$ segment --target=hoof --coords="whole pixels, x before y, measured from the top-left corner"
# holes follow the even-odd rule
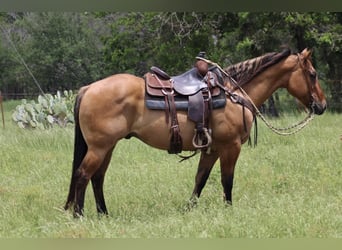
[[[184,209],[187,213],[188,212],[197,207],[199,200],[199,198],[197,197],[192,197],[187,203]]]

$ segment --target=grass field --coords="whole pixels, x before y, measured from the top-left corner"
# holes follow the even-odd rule
[[[74,219],[70,211],[64,212],[63,207],[67,194],[70,180],[73,145],[73,127],[43,131],[23,130],[11,122],[11,114],[17,102],[5,102],[6,128],[0,130],[0,237],[11,238],[23,237],[44,238],[86,237],[101,238],[239,238],[342,238],[342,142],[340,138],[342,131],[342,115],[329,113],[316,117],[309,126],[297,134],[289,137],[276,136],[259,121],[259,144],[255,149],[244,145],[236,168],[233,195],[233,207],[228,207],[223,204],[219,167],[214,168],[196,208],[190,211],[185,209],[193,188],[198,156],[180,164],[177,157],[152,148],[135,139],[121,141],[115,151],[105,179],[105,195],[110,216],[99,218],[96,212],[92,190],[88,185],[85,207],[85,218]],[[303,117],[289,114],[274,122],[280,124],[289,124]]]

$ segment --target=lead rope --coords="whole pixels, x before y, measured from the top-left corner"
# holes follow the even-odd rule
[[[292,135],[298,132],[308,125],[310,121],[314,119],[314,114],[311,109],[307,116],[301,121],[299,122],[284,128],[278,128],[273,125],[265,118],[249,96],[239,84],[225,71],[216,63],[204,58],[200,57],[196,57],[196,59],[202,60],[216,67],[226,76],[230,78],[232,82],[241,92],[251,103],[253,107],[255,110],[256,114],[265,124],[270,130],[279,135],[286,136]],[[228,90],[225,86],[224,89],[226,92],[226,95]]]

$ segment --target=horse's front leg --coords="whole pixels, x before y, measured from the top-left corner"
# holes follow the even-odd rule
[[[232,145],[230,145],[224,148],[220,153],[221,176],[221,180],[223,188],[224,194],[224,200],[227,204],[231,205],[232,203],[232,191],[233,187],[234,175],[235,166],[241,150],[241,142],[237,142]]]
[[[206,183],[212,169],[215,163],[218,158],[218,154],[217,152],[213,152],[209,154],[207,154],[204,152],[202,152],[201,155],[195,180],[195,184],[190,202],[190,206],[194,206],[196,204],[197,200],[200,196],[202,191]]]

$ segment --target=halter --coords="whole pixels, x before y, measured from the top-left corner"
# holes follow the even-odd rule
[[[298,60],[297,64],[299,64],[301,68],[303,71],[302,70],[305,80],[306,78],[306,81],[310,83],[310,79],[311,80],[306,73],[309,71],[304,67],[304,66],[303,62],[302,62],[300,53],[297,53],[297,56]],[[313,105],[314,107],[314,99],[312,91],[313,87],[314,86],[308,86],[308,87],[310,91],[310,100],[309,105],[311,109],[310,112],[314,113]]]
[[[225,76],[229,78],[234,85],[239,89],[246,99],[250,102],[253,107],[255,111],[255,113],[265,124],[270,130],[279,135],[286,136],[292,135],[298,132],[308,125],[311,120],[313,120],[314,116],[313,107],[314,103],[313,102],[313,96],[311,93],[310,110],[310,111],[306,117],[301,121],[291,125],[287,127],[281,128],[276,127],[269,122],[262,114],[253,101],[241,86],[237,83],[233,77],[232,77],[225,71],[216,63],[204,58],[200,57],[196,57],[196,59],[204,60],[205,61],[217,67]],[[218,86],[220,86],[225,92],[227,96],[231,96],[232,93],[231,93],[227,87],[219,83]],[[307,81],[307,75],[305,75],[304,71],[304,65],[302,65],[299,54],[297,54],[298,58],[298,62],[300,63],[300,67],[303,69],[303,73]],[[311,90],[313,88],[310,88],[310,92]]]

